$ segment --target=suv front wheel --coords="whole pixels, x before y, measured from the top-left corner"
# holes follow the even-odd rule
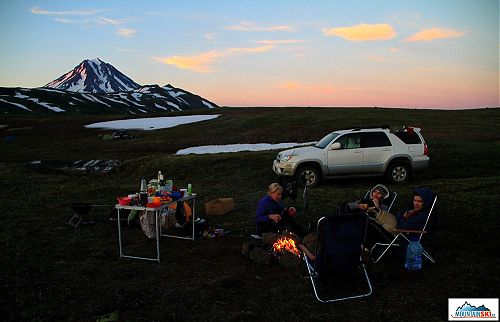
[[[316,186],[320,183],[321,177],[320,178],[320,173],[316,167],[312,166],[303,166],[298,169],[296,176],[297,181],[302,183],[307,186],[311,187],[315,187]]]
[[[392,182],[395,183],[401,183],[407,181],[410,175],[410,167],[407,163],[403,162],[392,162],[388,167],[386,173],[387,178]]]

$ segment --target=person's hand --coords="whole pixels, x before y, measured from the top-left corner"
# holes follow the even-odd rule
[[[403,215],[404,220],[405,219],[409,219],[412,216],[416,214],[419,211],[417,211],[413,209],[413,210],[406,211]]]
[[[375,198],[373,199],[372,200],[376,208],[379,208],[379,200]]]
[[[281,216],[277,214],[272,214],[268,216],[269,218],[270,219],[274,221],[275,222],[279,222],[281,220]]]
[[[290,207],[289,210],[289,214],[291,217],[295,217],[297,215],[297,211],[296,208],[292,207]]]
[[[357,208],[364,210],[366,210],[368,207],[368,205],[366,204],[358,204]]]

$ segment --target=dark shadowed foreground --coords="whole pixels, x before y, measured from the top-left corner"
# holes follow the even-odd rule
[[[0,123],[10,126],[1,130],[0,238],[2,243],[1,264],[0,315],[6,320],[73,320],[88,321],[114,311],[122,321],[155,320],[182,321],[334,321],[442,321],[447,319],[449,297],[470,298],[497,297],[499,284],[497,236],[500,182],[497,161],[500,157],[500,135],[495,120],[500,119],[500,110],[442,111],[386,109],[255,108],[226,108],[216,111],[223,115],[214,121],[191,124],[163,130],[134,133],[136,139],[104,141],[98,137],[111,131],[85,129],[81,125],[118,118],[114,116],[59,117],[54,119],[17,117],[4,118]],[[429,171],[417,175],[408,184],[387,186],[399,193],[396,208],[403,206],[410,196],[410,188],[420,186],[431,187],[438,195],[439,224],[430,251],[437,263],[425,262],[422,272],[405,271],[403,260],[392,256],[367,267],[375,290],[369,298],[333,304],[319,304],[314,297],[303,267],[260,266],[241,255],[241,247],[253,230],[253,217],[257,200],[265,194],[267,185],[276,179],[270,167],[277,151],[206,155],[174,156],[177,149],[208,144],[305,142],[317,140],[329,131],[346,127],[382,124],[420,126],[429,146],[431,165]],[[191,183],[197,195],[197,214],[208,219],[212,227],[231,231],[225,237],[191,240],[161,239],[161,263],[118,258],[117,226],[109,221],[111,206],[93,207],[87,217],[97,223],[75,229],[67,224],[72,214],[69,205],[74,202],[86,202],[95,205],[113,205],[117,196],[138,191],[141,177],[153,178],[159,169],[181,187]],[[310,192],[311,215],[315,218],[332,211],[341,201],[357,199],[382,178],[330,180]],[[34,160],[69,160],[116,159],[122,164],[109,173],[90,173],[46,167],[33,168],[27,163]],[[153,255],[154,242],[146,239],[140,229],[124,228],[126,249],[132,253]],[[235,198],[235,210],[221,217],[205,216],[204,202],[219,197]]]

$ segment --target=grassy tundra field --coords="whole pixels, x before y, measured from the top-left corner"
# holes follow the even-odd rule
[[[364,108],[222,108],[205,113],[222,114],[215,120],[154,131],[132,131],[138,138],[131,140],[99,141],[99,135],[110,131],[83,128],[86,123],[124,118],[118,115],[94,116],[2,116],[0,123],[9,126],[1,130],[0,155],[0,237],[2,247],[0,273],[0,314],[4,320],[67,320],[90,321],[104,314],[116,312],[121,321],[159,320],[174,321],[438,321],[447,320],[449,297],[470,298],[498,297],[499,281],[498,236],[500,200],[500,171],[497,164],[500,157],[500,109],[465,110],[459,111]],[[421,272],[406,272],[402,259],[391,257],[367,266],[374,290],[370,297],[333,304],[321,304],[315,300],[309,280],[303,278],[303,268],[258,265],[241,255],[241,247],[252,231],[256,203],[266,192],[266,186],[277,179],[270,167],[277,151],[250,152],[204,155],[173,155],[178,149],[209,144],[306,142],[318,140],[329,131],[341,128],[382,124],[419,126],[428,144],[431,161],[430,169],[413,177],[409,183],[387,186],[399,194],[396,209],[402,207],[409,198],[412,187],[428,186],[438,194],[439,223],[430,252],[438,263],[425,262]],[[159,169],[181,187],[191,183],[197,195],[197,215],[208,219],[212,227],[232,232],[223,237],[190,241],[163,238],[160,242],[161,263],[119,258],[117,226],[109,221],[110,207],[93,207],[87,217],[97,223],[76,228],[67,225],[72,213],[68,205],[73,201],[112,206],[116,196],[137,192],[141,177],[154,178]],[[332,211],[340,202],[354,200],[383,178],[328,180],[310,192],[311,216],[315,218]],[[119,159],[123,164],[110,173],[98,174],[29,167],[28,162],[35,160],[76,161],[82,159]],[[217,197],[235,198],[235,210],[221,217],[205,216],[204,202]],[[154,241],[148,241],[139,229],[124,228],[134,242],[127,246],[134,252],[147,254],[154,250]],[[9,136],[15,140],[3,140]]]

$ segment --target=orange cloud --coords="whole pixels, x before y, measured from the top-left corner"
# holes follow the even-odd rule
[[[337,36],[345,39],[349,41],[363,41],[384,40],[388,40],[394,38],[397,34],[390,24],[359,24],[358,25],[349,27],[340,27],[336,28],[324,29],[323,32],[326,36]]]
[[[426,41],[437,39],[452,38],[456,38],[464,36],[465,32],[458,31],[451,29],[429,28],[431,29],[425,29],[409,37],[404,40],[405,42]]]
[[[215,71],[215,69],[212,65],[222,58],[228,57],[236,55],[259,53],[271,50],[274,46],[269,45],[251,48],[229,48],[221,50],[216,50],[207,52],[192,56],[181,56],[159,57],[153,57],[154,60],[161,62],[165,64],[173,65],[181,69],[187,69],[199,72],[206,73]]]
[[[152,57],[156,60],[165,64],[173,65],[181,69],[187,69],[195,71],[204,73],[208,72],[212,72],[214,69],[210,66],[214,61],[222,56],[218,51],[212,51],[193,56],[183,56],[159,57]]]
[[[283,25],[272,26],[268,27],[264,27],[258,26],[253,23],[249,22],[244,22],[244,21],[237,25],[227,26],[223,28],[227,30],[240,31],[284,31],[289,32],[293,30],[293,28],[289,26]]]

